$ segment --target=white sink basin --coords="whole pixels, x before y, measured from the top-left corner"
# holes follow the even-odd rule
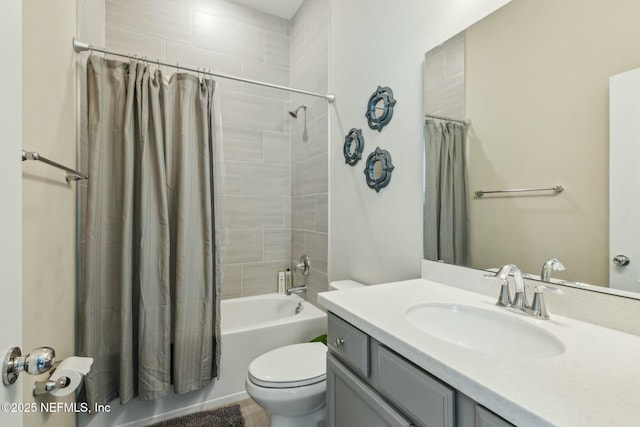
[[[565,348],[562,342],[553,335],[542,328],[519,318],[517,314],[502,313],[492,310],[472,306],[441,303],[431,303],[414,306],[408,309],[405,314],[408,321],[422,331],[436,338],[470,349],[506,358],[524,358],[535,359],[555,357],[565,352]]]

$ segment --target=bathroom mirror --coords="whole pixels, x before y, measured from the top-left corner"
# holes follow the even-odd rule
[[[618,165],[609,163],[609,77],[640,67],[639,43],[640,32],[636,17],[640,15],[640,2],[602,0],[589,3],[589,7],[576,0],[514,0],[425,55],[424,113],[470,120],[467,143],[471,268],[487,269],[513,262],[527,273],[538,275],[545,260],[554,257],[561,260],[567,270],[551,272],[554,278],[608,287],[611,275],[625,267],[614,266],[609,249],[609,171]],[[484,195],[481,199],[474,197],[474,191],[550,187],[563,185],[565,192]],[[639,189],[628,188],[629,197],[638,197]],[[640,259],[632,260],[628,267],[640,265]]]
[[[345,142],[343,148],[343,154],[345,158],[346,163],[352,166],[356,165],[361,158],[364,146],[364,140],[361,129],[352,128],[349,132],[345,137]]]
[[[378,86],[376,90],[369,99],[367,106],[367,111],[365,115],[368,121],[368,124],[371,129],[381,131],[383,127],[389,123],[393,115],[393,110],[396,100],[394,99],[392,90],[388,87],[384,87]]]
[[[391,157],[388,151],[376,147],[375,151],[368,156],[364,172],[368,186],[378,192],[389,184],[394,167],[391,161]]]

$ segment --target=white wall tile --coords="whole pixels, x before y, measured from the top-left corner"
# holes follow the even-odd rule
[[[316,225],[315,229],[319,232],[328,233],[328,194],[327,193],[323,194],[316,194]]]
[[[221,295],[222,299],[235,298],[242,296],[242,267],[239,263],[235,265],[222,265],[221,270],[222,276]]]
[[[222,264],[237,264],[251,262],[258,262],[263,260],[263,233],[261,229],[249,230],[235,230],[233,229],[229,231],[229,244],[223,255]]]
[[[264,247],[263,251],[264,255],[264,261],[287,260],[291,258],[291,232],[288,228],[283,230],[264,230]]]
[[[328,241],[327,234],[314,232],[305,232],[305,251],[313,265],[317,270],[327,272],[328,245]]]
[[[106,38],[108,47],[112,50],[129,53],[129,52],[144,56],[154,60],[160,59],[165,60],[165,41],[160,38],[130,31],[111,25],[106,25]]]
[[[297,230],[293,229],[291,232],[291,256],[292,260],[297,262],[302,255],[305,254],[304,237],[304,231]]]
[[[292,221],[291,228],[297,230],[301,230],[316,231],[316,222],[317,224],[316,215],[317,210],[316,203],[316,197],[313,195],[309,195],[305,196],[292,196]]]
[[[277,100],[251,95],[226,91],[220,91],[222,121],[226,126],[239,127],[261,130],[269,130],[284,131],[284,105],[283,101]]]
[[[218,167],[216,172],[218,174],[220,195],[240,195],[242,188],[242,166],[241,162],[235,161],[223,161],[222,167]]]
[[[277,275],[280,268],[286,268],[289,264],[288,259],[279,261],[250,264],[243,264],[243,296],[257,295],[276,292],[277,288]]]
[[[228,208],[227,217],[228,225],[231,229],[246,228],[282,228],[284,224],[283,199],[280,197],[238,196],[224,196],[224,205]]]
[[[263,61],[263,39],[264,31],[251,26],[242,24],[219,16],[206,14],[201,12],[193,11],[193,45],[204,49],[245,59],[249,59],[259,61]]]
[[[242,77],[282,86],[289,86],[290,73],[288,67],[283,67],[275,66],[253,61],[245,60],[242,64]],[[242,90],[244,93],[256,95],[288,101],[290,97],[290,92],[246,83],[242,83]]]
[[[328,152],[328,117],[324,109],[320,112],[313,112],[309,109],[306,111],[310,111],[310,117],[313,113],[317,117],[308,121],[308,140],[303,143],[304,151],[304,155],[306,159],[314,157]]]
[[[188,44],[192,44],[193,36],[191,21],[191,10],[183,6],[166,2],[153,2],[154,6],[138,3],[122,3],[109,0],[106,3],[106,26],[116,27],[124,30]]]
[[[290,133],[288,132],[265,131],[263,134],[263,154],[265,163],[273,163],[290,164],[291,160],[291,152]]]
[[[245,163],[243,167],[242,178],[242,187],[243,195],[273,195],[286,196],[290,195],[291,179],[290,165],[251,163]]]
[[[312,194],[321,193],[327,193],[328,189],[328,172],[327,155],[325,154],[303,161],[293,165],[294,195]]]
[[[290,38],[286,36],[272,33],[265,33],[264,46],[264,62],[267,64],[280,67],[290,68]]]
[[[263,142],[262,131],[257,129],[249,129],[241,127],[223,126],[222,131],[222,141],[224,152],[224,158],[231,160],[258,161],[263,161]]]

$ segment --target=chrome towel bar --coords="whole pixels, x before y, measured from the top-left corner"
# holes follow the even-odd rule
[[[475,191],[475,197],[481,197],[486,194],[499,193],[504,193],[527,192],[550,191],[557,193],[561,193],[564,189],[562,185],[552,187],[548,188],[542,188],[520,189],[498,190],[490,190],[492,191],[485,190],[481,190]]]
[[[22,149],[22,161],[33,160],[40,161],[57,168],[66,171],[65,178],[67,182],[87,179],[90,177],[86,174],[82,173],[50,160],[36,152],[28,152]]]

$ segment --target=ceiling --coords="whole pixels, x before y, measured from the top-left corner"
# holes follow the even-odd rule
[[[304,0],[231,0],[234,2],[256,10],[262,11],[288,20],[292,18],[300,7]]]

